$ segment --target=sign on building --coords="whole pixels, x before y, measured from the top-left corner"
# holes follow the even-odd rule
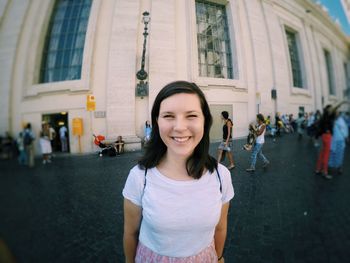
[[[95,111],[96,107],[96,103],[94,95],[89,94],[88,96],[87,94],[87,98],[86,107],[87,111]]]

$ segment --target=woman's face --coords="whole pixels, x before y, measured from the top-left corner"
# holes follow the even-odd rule
[[[199,97],[195,94],[178,93],[163,100],[160,105],[160,109],[158,119],[158,123],[160,136],[167,148],[167,154],[182,158],[186,158],[190,156],[202,138],[204,133],[204,116],[201,107]]]

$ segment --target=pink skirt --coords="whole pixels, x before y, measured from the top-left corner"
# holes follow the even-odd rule
[[[135,260],[135,263],[216,263],[218,262],[214,242],[214,240],[209,246],[196,255],[188,257],[181,258],[177,257],[171,257],[160,255],[152,251],[152,250],[145,246],[140,242],[138,244]]]

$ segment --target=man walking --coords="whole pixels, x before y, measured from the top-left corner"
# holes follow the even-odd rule
[[[63,152],[67,152],[68,150],[68,146],[67,133],[68,131],[66,127],[64,126],[66,125],[62,125],[60,129],[59,130],[61,145],[61,151]]]

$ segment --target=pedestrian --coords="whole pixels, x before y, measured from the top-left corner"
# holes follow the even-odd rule
[[[65,125],[62,125],[59,130],[61,145],[61,151],[63,152],[67,152],[68,150],[68,142],[67,135],[68,131]]]
[[[55,140],[56,136],[56,132],[54,128],[52,127],[50,123],[48,123],[49,131],[49,137],[52,149],[54,150],[56,149]]]
[[[314,147],[319,147],[319,145],[320,145],[318,141],[319,136],[318,132],[319,130],[318,126],[319,127],[320,120],[322,116],[322,115],[320,111],[321,110],[317,110],[314,115],[314,119],[311,130],[312,135],[311,139],[314,145]]]
[[[23,132],[20,132],[16,140],[16,142],[19,154],[18,157],[18,163],[21,165],[26,165],[27,163],[27,157],[25,149],[24,144]]]
[[[49,134],[47,133],[48,129],[46,130],[42,130],[40,133],[40,135],[39,142],[42,155],[42,164],[51,163],[50,156],[52,154],[52,150],[51,143],[49,138]]]
[[[235,166],[232,153],[231,151],[232,147],[232,129],[233,125],[232,121],[229,117],[229,113],[226,111],[222,111],[221,113],[221,117],[223,121],[223,129],[222,127],[223,133],[223,140],[220,144],[218,148],[218,162],[220,163],[224,151],[227,156],[230,164],[227,168],[230,170],[234,168],[235,168]]]
[[[24,147],[26,154],[27,158],[27,162],[26,164],[30,167],[34,167],[35,163],[34,158],[34,144],[35,138],[34,134],[32,130],[31,123],[27,123],[26,127],[23,132],[23,139]]]
[[[339,102],[336,106],[328,105],[324,108],[322,116],[318,124],[318,136],[321,137],[322,143],[322,147],[317,161],[315,173],[321,175],[327,179],[332,179],[332,176],[328,174],[328,165],[332,138],[333,128],[337,109],[345,102]]]
[[[298,117],[296,121],[298,137],[298,140],[301,140],[303,136],[304,132],[305,126],[306,121],[303,113],[300,112],[298,115]]]
[[[350,112],[346,112],[344,118],[345,121],[347,125],[348,129],[348,133],[350,134]],[[347,140],[347,144],[349,144],[349,140]]]
[[[144,142],[146,143],[150,140],[151,136],[152,128],[150,123],[148,119],[145,123],[144,132]]]
[[[254,172],[257,158],[258,155],[263,161],[263,167],[265,168],[270,163],[268,159],[266,158],[262,152],[262,149],[265,141],[264,134],[265,136],[266,127],[264,121],[264,116],[261,114],[257,114],[257,120],[258,124],[257,133],[256,131],[257,137],[251,154],[250,161],[250,167],[245,170],[248,172]]]
[[[115,146],[116,154],[119,155],[124,152],[124,147],[125,143],[123,139],[122,140],[122,136],[118,136],[116,141],[115,142]]]
[[[152,110],[152,135],[144,154],[137,166],[131,169],[123,191],[124,201],[124,249],[126,262],[147,262],[151,263],[172,262],[224,262],[223,255],[223,250],[226,237],[229,202],[234,195],[230,174],[227,168],[217,162],[214,158],[209,155],[209,132],[212,122],[212,118],[208,104],[203,93],[196,84],[183,81],[176,81],[165,86],[159,93],[155,99]]]
[[[288,118],[289,118],[289,122],[291,126],[293,132],[297,129],[295,120],[293,114],[290,114]],[[267,127],[267,123],[265,123],[266,125]]]
[[[281,129],[283,128],[283,124],[281,119],[280,114],[278,111],[275,115],[275,123],[276,133],[275,133],[277,137],[281,136]]]
[[[333,134],[331,144],[330,156],[329,161],[329,167],[330,167],[336,170],[338,174],[341,174],[342,172],[343,161],[344,157],[344,153],[349,134],[348,127],[345,121],[343,116],[338,112],[337,117],[334,123],[333,130]]]
[[[11,136],[9,132],[6,132],[4,137],[2,138],[1,145],[3,153],[3,158],[6,159],[12,159],[12,158],[14,154],[14,140],[12,136]]]

